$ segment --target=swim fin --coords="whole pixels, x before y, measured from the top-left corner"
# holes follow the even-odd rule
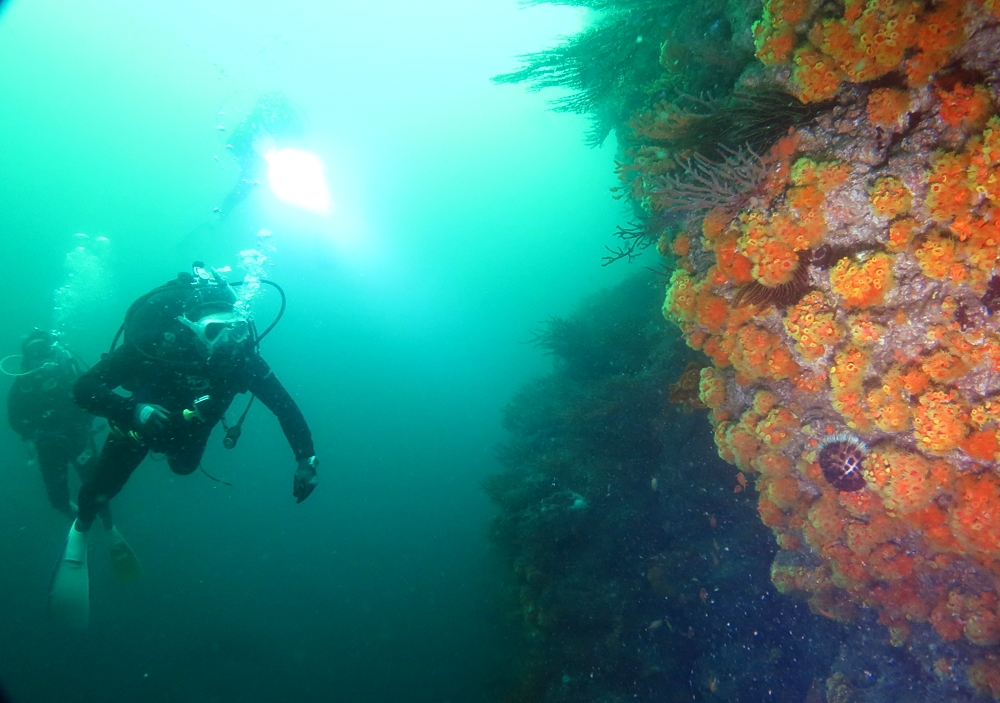
[[[115,575],[120,582],[131,582],[137,580],[142,576],[142,568],[136,555],[118,531],[116,527],[112,527],[107,533],[109,545],[109,553]]]
[[[49,591],[48,610],[50,619],[56,623],[75,630],[83,630],[88,626],[90,602],[88,560],[88,532],[76,531],[76,520],[70,527],[63,553],[57,565],[51,581]]]

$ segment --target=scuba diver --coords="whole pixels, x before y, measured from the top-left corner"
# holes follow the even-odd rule
[[[21,372],[16,374],[8,395],[8,420],[12,428],[31,446],[51,505],[70,519],[76,518],[76,507],[70,502],[69,467],[73,467],[84,483],[92,476],[97,464],[97,450],[92,429],[94,417],[74,403],[72,392],[74,385],[84,372],[81,364],[71,351],[59,343],[54,333],[35,328],[22,342]],[[98,511],[108,536],[109,551],[116,576],[123,581],[136,580],[141,574],[141,568],[134,554],[113,523],[110,509],[105,505]]]
[[[241,205],[268,176],[269,164],[267,159],[272,152],[284,150],[302,140],[306,134],[304,114],[281,92],[269,92],[259,96],[247,113],[230,131],[225,146],[237,163],[240,170],[237,181],[210,218],[191,229],[178,244],[181,250],[187,250],[197,245],[201,239],[217,235],[220,224]],[[225,110],[220,109],[219,114],[223,115],[227,112],[234,114],[241,112],[237,107]],[[216,129],[227,130],[226,125],[219,125]]]
[[[286,144],[290,140],[302,139],[304,132],[303,121],[299,112],[281,92],[270,92],[262,95],[256,102],[250,112],[234,129],[227,145],[241,169],[239,179],[218,209],[220,216],[225,217],[247,198],[267,171],[266,153]]]
[[[21,372],[16,374],[7,399],[8,420],[11,428],[32,446],[34,456],[42,477],[50,504],[72,520],[76,517],[75,508],[70,504],[69,469],[71,465],[83,479],[96,461],[96,450],[92,434],[93,417],[73,402],[72,387],[83,372],[80,364],[67,349],[60,345],[53,333],[35,328],[22,341]]]
[[[184,476],[198,469],[210,434],[220,420],[227,429],[225,445],[234,446],[243,418],[234,427],[227,427],[224,415],[237,394],[250,392],[275,414],[297,461],[292,494],[300,504],[317,486],[316,469],[318,465],[309,428],[298,406],[258,353],[259,342],[276,325],[277,319],[259,337],[231,285],[217,272],[196,261],[193,274],[182,272],[177,278],[145,294],[129,307],[119,334],[124,333],[124,343],[107,354],[78,380],[72,392],[79,406],[108,420],[111,429],[92,475],[80,488],[78,515],[70,531],[50,589],[50,612],[70,627],[85,628],[89,615],[89,580],[87,570],[87,537],[94,518],[121,489],[149,452],[163,453],[171,470]],[[130,395],[114,392],[119,387]]]

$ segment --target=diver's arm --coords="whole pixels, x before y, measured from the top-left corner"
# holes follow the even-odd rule
[[[71,355],[68,360],[68,363],[72,373],[72,377],[75,381],[86,372],[87,368],[81,361],[74,356]]]
[[[266,161],[256,153],[251,145],[247,147],[249,151],[239,158],[241,170],[238,181],[227,195],[218,210],[222,217],[226,217],[245,200],[249,197],[257,186],[261,175],[266,169]]]
[[[227,216],[249,196],[256,186],[256,181],[249,180],[241,174],[240,179],[233,188],[226,196],[218,211],[223,218]]]
[[[130,398],[115,393],[114,389],[120,387],[131,370],[132,365],[140,362],[128,353],[127,347],[120,347],[103,358],[79,377],[73,388],[73,398],[79,406],[94,415],[106,418],[113,424],[126,428],[131,426],[136,403]]]
[[[13,430],[25,440],[30,439],[33,433],[33,424],[30,410],[28,406],[29,394],[24,392],[16,379],[9,392],[7,402],[7,412],[9,424]]]
[[[255,357],[253,362],[255,368],[248,388],[277,418],[297,461],[307,459],[314,456],[314,449],[311,432],[301,411],[291,396],[261,357]]]

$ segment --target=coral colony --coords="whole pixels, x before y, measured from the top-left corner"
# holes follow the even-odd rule
[[[738,212],[720,205],[665,236],[659,248],[678,257],[663,307],[666,317],[680,325],[690,346],[710,356],[713,365],[701,371],[701,399],[710,409],[719,455],[757,482],[759,516],[772,530],[781,549],[812,560],[776,557],[771,578],[780,591],[805,596],[816,611],[845,622],[857,618],[858,606],[875,610],[896,645],[910,644],[915,628],[931,627],[941,642],[955,643],[932,663],[936,671],[1000,698],[1000,491],[998,418],[1000,383],[1000,322],[990,314],[997,307],[997,261],[1000,251],[1000,125],[996,88],[1000,73],[1000,5],[994,1],[921,3],[891,0],[847,0],[839,13],[799,0],[767,0],[753,31],[762,76],[783,85],[804,103],[828,103],[813,120],[789,130],[761,157],[770,175]],[[626,175],[630,191],[652,210],[660,207],[662,177],[653,161]],[[647,116],[644,130],[670,129]],[[821,250],[826,266],[812,265]]]
[[[877,616],[881,633],[942,690],[1000,698],[1000,314],[1000,50],[1000,3],[996,0],[764,0],[762,5],[707,0],[703,3],[578,0],[577,4],[603,9],[607,16],[561,48],[527,57],[527,68],[499,79],[569,86],[581,96],[560,107],[593,114],[597,141],[614,128],[619,139],[618,196],[631,203],[637,221],[618,230],[624,245],[606,258],[631,260],[652,244],[665,259],[669,278],[662,313],[707,360],[699,375],[699,404],[707,407],[719,456],[736,467],[738,501],[755,494],[757,513],[778,544],[770,576],[779,591],[806,600],[813,612],[837,623],[860,623]],[[848,680],[840,673],[827,679],[828,700],[851,700]]]

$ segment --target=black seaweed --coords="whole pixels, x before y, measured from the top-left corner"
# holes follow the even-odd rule
[[[571,93],[554,101],[555,110],[590,115],[594,125],[587,142],[599,146],[612,131],[624,125],[632,113],[650,102],[651,96],[674,96],[728,90],[751,56],[733,45],[725,12],[726,2],[715,0],[695,3],[678,0],[557,0],[552,3],[584,7],[601,12],[590,27],[556,47],[521,57],[524,65],[521,69],[497,76],[494,80],[499,83],[529,82],[535,90],[551,87],[570,88]]]
[[[757,519],[754,493],[735,493],[736,471],[716,456],[705,413],[667,402],[671,387],[699,355],[686,347],[678,331],[659,315],[663,288],[652,274],[644,273],[584,304],[574,317],[552,319],[536,340],[556,361],[552,372],[521,390],[503,412],[509,437],[497,453],[503,471],[488,478],[484,486],[498,510],[490,537],[510,570],[510,621],[521,623],[524,649],[509,701],[583,702],[588,701],[691,701],[691,697],[735,701],[803,701],[814,677],[826,671],[836,654],[838,626],[810,613],[804,603],[775,593],[768,574],[775,548],[771,534]]]

